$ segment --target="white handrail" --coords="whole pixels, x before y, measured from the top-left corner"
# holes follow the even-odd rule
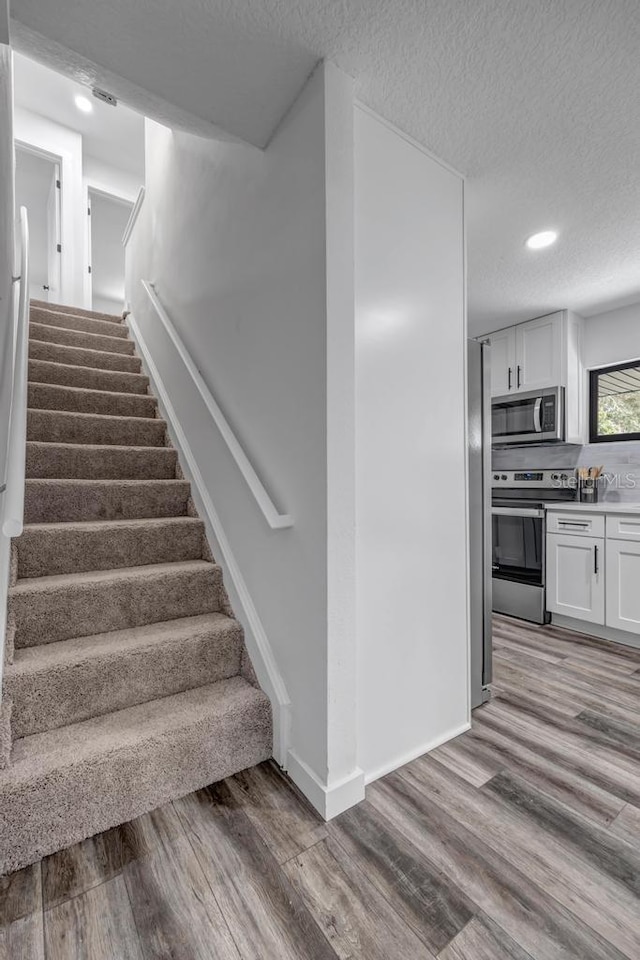
[[[259,506],[267,522],[273,530],[293,527],[293,518],[287,514],[280,514],[255,471],[233,431],[193,361],[162,304],[151,282],[142,279],[142,285],[163,325],[178,352],[209,412]]]
[[[126,247],[127,244],[136,222],[141,210],[145,195],[145,186],[140,186],[138,193],[122,236],[122,245]]]
[[[2,515],[2,532],[7,538],[20,536],[23,530],[24,514],[27,405],[29,294],[29,231],[27,210],[23,205],[20,209],[20,275],[16,279],[19,283],[19,298],[14,327],[14,355],[7,455],[6,484]]]

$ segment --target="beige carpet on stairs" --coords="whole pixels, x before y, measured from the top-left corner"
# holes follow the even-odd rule
[[[214,562],[180,468],[124,320],[116,316],[32,301],[30,315],[28,411],[24,534],[13,542],[0,732],[0,873],[11,872],[44,856],[268,758],[272,751],[271,706],[258,686],[245,649],[241,628],[229,607],[219,566]]]

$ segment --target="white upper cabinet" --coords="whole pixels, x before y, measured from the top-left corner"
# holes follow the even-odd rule
[[[561,386],[565,388],[566,426],[565,438],[567,442],[584,443],[584,425],[586,418],[584,408],[584,375],[581,356],[582,319],[569,311],[561,311],[496,331],[484,337],[491,344],[491,392],[494,397]]]
[[[508,328],[492,334],[488,337],[491,347],[491,396],[501,396],[511,391],[515,383],[516,350],[515,345],[515,328]]]
[[[563,380],[561,366],[563,325],[561,312],[524,323],[515,327],[516,372],[515,387],[517,391],[528,391],[561,385]]]

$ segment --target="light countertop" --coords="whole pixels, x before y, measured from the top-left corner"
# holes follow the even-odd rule
[[[631,515],[640,514],[640,502],[625,502],[615,501],[613,502],[602,501],[592,504],[579,502],[561,503],[546,503],[547,512],[559,512],[572,511],[586,513],[611,514],[626,514]]]

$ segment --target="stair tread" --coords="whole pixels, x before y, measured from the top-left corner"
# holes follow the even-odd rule
[[[122,323],[122,314],[111,314],[99,311],[95,311],[82,307],[74,307],[70,305],[62,304],[36,299],[30,299],[30,306],[34,306],[40,309],[44,309],[50,312],[101,319],[107,319],[111,322]]]
[[[135,349],[134,342],[127,337],[115,337],[108,334],[94,333],[90,331],[81,330],[65,327],[59,327],[51,323],[39,323],[36,319],[29,323],[30,339],[39,342],[55,343],[60,346],[74,346],[73,343],[67,344],[46,338],[42,339],[31,335],[33,331],[55,335],[56,331],[65,336],[82,340],[89,338],[89,344],[85,343],[77,344],[84,349],[94,349],[98,352],[130,353]],[[127,352],[116,349],[110,351],[102,347],[90,346],[92,341],[104,341],[106,340],[118,345],[127,344]],[[112,345],[108,342],[107,346]]]
[[[23,579],[8,589],[11,597],[59,588],[71,587],[80,583],[102,583],[112,581],[153,579],[169,573],[193,573],[204,570],[215,570],[218,565],[206,560],[188,560],[119,568],[70,574],[58,574],[49,576]]]
[[[84,357],[86,363],[79,363],[75,366],[93,367],[96,370],[107,370],[128,373],[137,373],[142,365],[140,358],[134,354],[120,353],[112,353],[108,350],[95,350],[90,347],[71,347],[65,343],[53,343],[49,340],[29,340],[29,359],[36,360],[49,359],[31,355],[31,348],[60,357],[66,357],[69,361],[74,357],[79,358]],[[101,367],[99,362],[108,363],[124,364],[124,366],[113,366]],[[50,360],[51,363],[64,363],[63,360]],[[127,368],[130,363],[138,369],[132,370]],[[92,358],[96,361],[94,365],[90,362]],[[65,366],[73,366],[75,365],[66,363]]]
[[[102,414],[90,412],[72,411],[56,409],[32,407],[28,407],[28,411],[41,414],[54,418],[61,418],[65,419],[78,418],[88,421],[94,419],[98,424],[103,424],[109,420],[115,423],[119,423],[123,421],[131,422],[137,426],[145,423],[154,425],[161,424],[166,425],[166,421],[160,418],[154,417],[137,417],[125,415],[113,414]],[[52,441],[36,441],[45,443]],[[81,444],[83,447],[87,444]]]
[[[43,448],[61,448],[65,449],[76,448],[86,451],[96,450],[109,451],[113,453],[117,451],[132,451],[165,452],[174,456],[176,455],[176,450],[172,447],[141,445],[101,444],[68,443],[55,441],[27,440],[27,446],[37,446]],[[129,418],[132,419],[141,419],[139,418]]]
[[[69,391],[73,391],[76,395],[106,395],[116,401],[120,398],[140,398],[157,403],[156,398],[151,394],[140,394],[130,393],[123,391],[110,391],[86,387],[80,387],[56,383],[50,383],[46,381],[37,381],[28,379],[28,386],[39,387],[44,387],[62,393]],[[69,365],[69,369],[77,370],[82,368]],[[35,408],[34,409],[56,410],[59,408]],[[145,375],[131,374],[131,376],[137,377]],[[68,411],[60,410],[60,412],[76,412],[74,411]],[[67,366],[60,364],[53,364],[56,366]],[[45,363],[48,361],[31,361]],[[96,368],[84,368],[89,370],[93,370]]]
[[[107,654],[115,654],[158,645],[167,640],[179,641],[207,632],[224,632],[230,629],[241,630],[236,620],[220,612],[208,613],[129,628],[59,641],[15,650],[14,663],[5,667],[5,676],[8,681],[15,676],[29,674],[62,666],[68,666],[99,658]]]
[[[29,485],[42,484],[53,486],[68,485],[84,485],[96,487],[114,488],[120,485],[126,485],[133,489],[139,488],[149,485],[161,485],[168,488],[168,485],[178,486],[185,490],[190,487],[189,481],[175,478],[96,478],[31,478],[27,477],[25,483]]]
[[[112,529],[131,529],[162,528],[168,526],[183,526],[204,527],[204,523],[199,517],[181,516],[174,517],[160,517],[121,519],[113,519],[78,521],[64,521],[25,523],[23,532],[30,532],[47,533],[55,531],[95,531],[106,532]],[[143,483],[146,481],[130,481],[129,482]],[[105,481],[115,483],[126,481]]]
[[[67,389],[72,388],[71,384],[61,383],[57,380],[32,380],[32,373],[39,371],[50,374],[54,371],[72,379],[82,376],[92,379],[99,375],[119,382],[123,379],[133,385],[143,383],[148,388],[149,380],[147,375],[141,372],[122,370],[103,369],[79,364],[66,364],[58,361],[29,357],[29,382],[37,384],[46,384],[52,386],[60,386]],[[96,388],[76,387],[76,389],[94,389],[98,392],[109,393],[122,393],[127,391],[113,391],[102,388]],[[130,391],[133,396],[148,396],[149,394]]]
[[[110,350],[96,350],[92,347],[73,347],[67,343],[54,343],[50,340],[30,340],[29,342],[32,346],[36,344],[40,346],[55,347],[57,350],[68,351],[71,358],[74,354],[85,353],[98,354],[120,360],[140,360],[140,358],[134,355],[130,356],[125,353],[114,353]],[[49,363],[59,363],[60,361],[53,360]],[[69,367],[69,364],[64,365]],[[100,367],[95,369],[101,369]]]
[[[86,316],[60,311],[54,311],[32,306],[30,313],[30,323],[37,323],[49,326],[58,326],[59,328],[76,330],[80,331],[87,328],[76,324],[90,324],[88,332],[97,332],[101,330],[107,335],[123,339],[129,338],[129,327],[120,320],[109,320],[101,318]]]
[[[34,518],[37,522],[25,523],[22,534],[16,545],[18,580],[75,573],[91,570],[102,570],[203,558],[204,524],[199,518],[182,514],[162,517],[79,517],[66,521],[61,518],[44,514]]]
[[[50,478],[27,478],[25,485],[25,521],[31,523],[100,521],[111,519],[141,519],[161,517],[188,517],[190,491],[189,481],[173,477],[152,479],[134,478],[123,479],[97,478]]]
[[[167,731],[195,726],[207,718],[223,717],[231,712],[237,715],[239,720],[249,704],[268,704],[267,696],[239,675],[199,687],[52,730],[31,735],[14,742],[11,765],[0,773],[0,789],[13,789],[26,780],[39,779],[65,767],[79,767],[88,761],[99,762],[101,757],[112,756],[115,752],[147,741],[152,749],[152,742],[163,738]]]

